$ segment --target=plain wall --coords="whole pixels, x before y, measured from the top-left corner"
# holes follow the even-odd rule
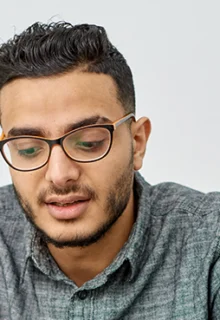
[[[26,1],[7,1],[2,3],[0,11],[0,41],[4,42],[15,34],[20,32],[34,22],[39,21],[45,22],[63,20],[69,21],[74,24],[83,23],[91,23],[103,25],[106,29],[110,39],[124,55],[133,71],[137,101],[137,117],[147,115],[152,120],[152,134],[149,142],[142,172],[147,181],[153,184],[165,181],[175,181],[203,191],[220,190],[220,128],[219,124],[220,116],[220,97],[219,93],[220,77],[220,44],[219,40],[220,24],[220,0],[191,0],[177,1],[165,0],[120,1],[112,0],[107,2],[102,0],[84,1],[71,0],[67,1]],[[10,184],[10,176],[7,167],[1,158],[0,163],[0,185]]]

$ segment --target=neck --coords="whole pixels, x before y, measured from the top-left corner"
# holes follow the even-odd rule
[[[67,277],[74,281],[77,286],[82,286],[86,282],[92,279],[110,265],[113,261],[128,239],[135,219],[134,211],[134,204],[133,193],[125,210],[121,216],[106,234],[97,242],[87,247],[58,248],[51,244],[48,244],[49,250],[59,267]]]

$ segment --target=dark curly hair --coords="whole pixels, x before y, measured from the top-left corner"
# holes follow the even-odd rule
[[[65,73],[75,69],[79,68],[86,72],[107,74],[112,77],[116,84],[118,98],[126,112],[135,112],[135,94],[133,80],[131,71],[124,57],[111,43],[108,38],[104,28],[96,25],[83,24],[73,26],[71,23],[63,22],[44,24],[37,22],[29,27],[20,34],[15,36],[7,42],[0,45],[0,89],[7,83],[12,80],[17,78],[28,77],[32,78],[48,76]]]

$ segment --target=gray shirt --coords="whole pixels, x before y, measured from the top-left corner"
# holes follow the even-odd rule
[[[0,189],[0,320],[23,320],[27,319],[40,320],[84,319],[89,320],[123,320],[167,320],[176,319],[181,320],[220,319],[220,246],[219,242],[220,234],[220,193],[204,194],[173,183],[163,183],[152,187],[136,172],[135,181],[135,193],[138,205],[137,218],[128,241],[111,264],[101,273],[79,288],[61,272],[45,246],[24,216],[22,209],[17,201],[12,185]]]

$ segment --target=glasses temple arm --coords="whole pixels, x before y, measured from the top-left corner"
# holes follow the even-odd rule
[[[4,132],[2,132],[2,134],[0,136],[0,141],[2,141],[3,140],[5,136]]]
[[[132,113],[129,114],[116,122],[115,124],[114,122],[114,127],[116,128],[120,125],[126,121],[131,118],[134,118],[135,120],[135,115]]]

